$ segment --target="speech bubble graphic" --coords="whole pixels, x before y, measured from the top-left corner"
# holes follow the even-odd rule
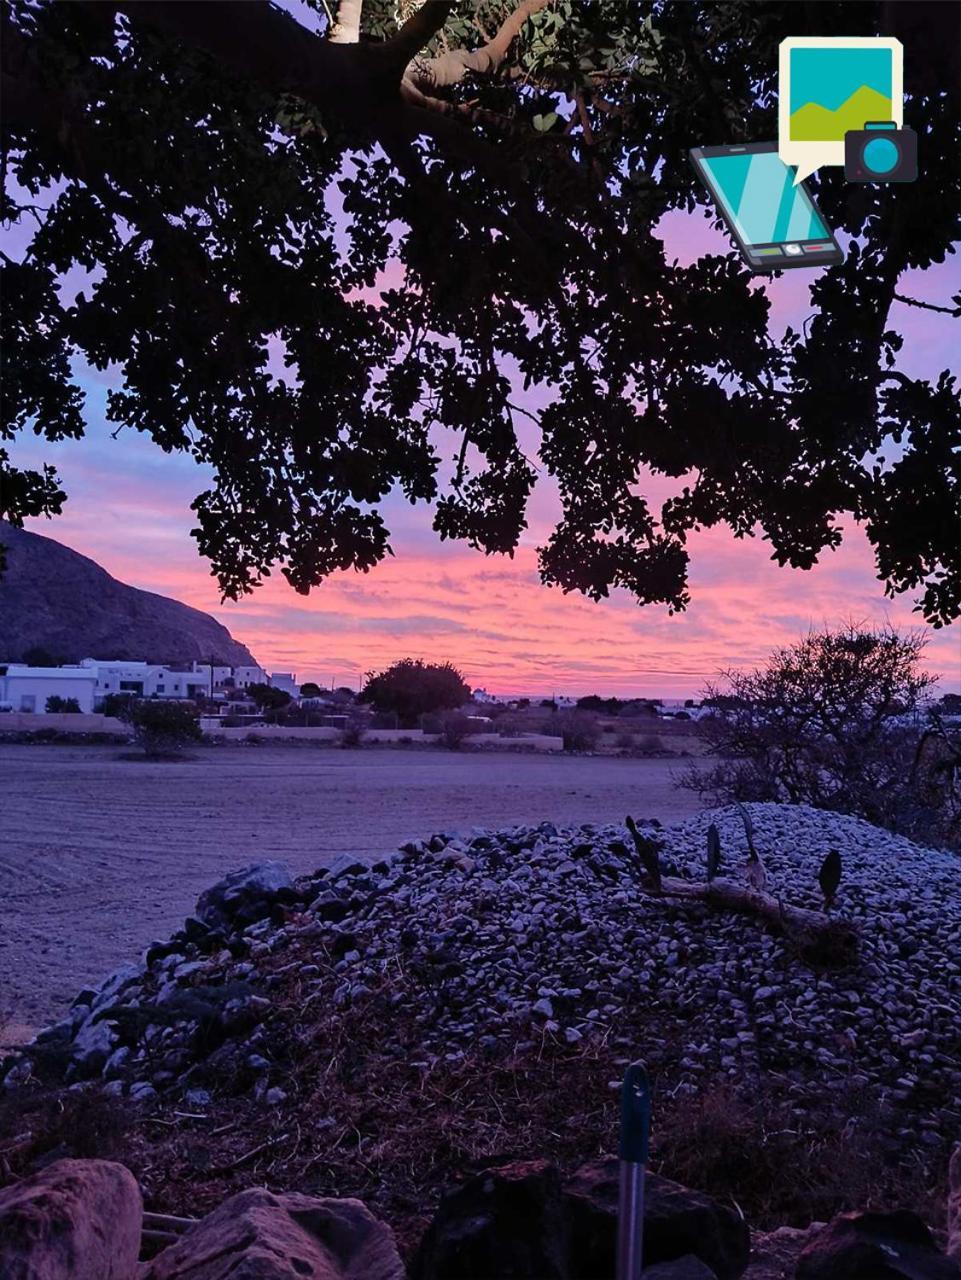
[[[844,165],[844,134],[850,130],[860,130],[869,122],[891,121],[900,128],[903,122],[903,45],[893,37],[796,37],[783,40],[779,47],[778,153],[784,163],[797,167],[795,185],[824,165]]]

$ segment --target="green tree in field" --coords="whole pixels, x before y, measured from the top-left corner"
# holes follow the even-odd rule
[[[403,659],[379,674],[369,677],[360,695],[360,701],[370,703],[377,711],[397,713],[402,728],[415,727],[422,715],[440,711],[456,709],[470,700],[470,690],[459,671],[449,663],[434,664],[412,659]]]
[[[587,695],[577,699],[576,706],[578,710],[613,715],[617,715],[624,704],[621,699],[614,697],[604,699],[598,695]]]
[[[888,593],[915,592],[926,619],[941,626],[961,611],[956,518],[961,499],[961,406],[951,371],[918,378],[902,355],[905,319],[921,307],[961,316],[961,301],[903,281],[938,266],[959,238],[958,5],[912,0],[787,4],[765,0],[485,0],[458,6],[445,0],[305,0],[299,21],[267,1],[7,0],[2,15],[4,218],[18,220],[28,249],[3,256],[2,516],[59,513],[65,496],[52,465],[15,468],[7,444],[24,430],[51,442],[84,434],[84,394],[74,369],[116,370],[106,416],[194,459],[215,479],[195,501],[197,541],[230,598],[251,590],[275,566],[303,593],[337,569],[369,570],[391,550],[382,504],[391,491],[431,508],[436,535],[494,554],[516,550],[538,473],[560,496],[559,520],[537,548],[542,581],[598,599],[616,588],[677,611],[688,603],[688,536],[714,525],[765,538],[777,563],[808,568],[859,521]],[[814,180],[826,217],[851,242],[845,263],[810,276],[810,310],[800,332],[771,326],[769,297],[732,253],[709,254],[688,265],[673,261],[660,235],[665,214],[699,224],[709,203],[685,156],[692,144],[775,137],[778,43],[787,35],[898,35],[905,47],[906,120],[923,139],[923,166],[913,185],[846,185],[835,169]],[[517,400],[517,385],[537,389],[542,413]],[[78,266],[86,273],[79,293],[59,285]]]
[[[313,699],[319,698],[324,694],[319,685],[314,682],[307,682],[300,686],[300,693],[301,697]]]
[[[65,697],[57,695],[51,695],[46,699],[45,708],[47,713],[72,714],[79,714],[81,710],[78,699],[73,697]]]
[[[247,686],[246,693],[260,710],[266,712],[276,712],[287,706],[291,701],[291,695],[285,691],[262,683],[254,683]]]
[[[134,701],[127,710],[127,718],[134,728],[135,740],[148,756],[178,755],[185,746],[201,741],[203,736],[199,724],[196,707],[192,702],[170,699],[149,699]]]

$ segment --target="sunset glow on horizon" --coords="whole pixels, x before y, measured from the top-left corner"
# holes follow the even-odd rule
[[[662,606],[639,607],[623,592],[599,604],[543,586],[538,579],[535,550],[555,523],[555,504],[549,483],[537,486],[530,505],[529,524],[515,557],[485,557],[462,544],[441,543],[430,528],[430,511],[390,497],[383,506],[395,554],[368,574],[337,573],[306,597],[296,595],[278,572],[242,601],[222,603],[217,586],[189,534],[194,522],[189,503],[208,483],[208,474],[183,455],[167,455],[132,429],[113,436],[104,416],[106,390],[116,379],[84,367],[77,374],[87,393],[88,438],[54,445],[25,440],[17,448],[21,463],[54,462],[70,497],[63,516],[53,521],[31,520],[27,526],[91,557],[122,582],[171,596],[217,616],[269,671],[293,671],[299,679],[356,686],[365,674],[406,656],[454,662],[470,684],[498,694],[549,696],[553,693],[692,697],[723,669],[755,667],[777,646],[792,643],[811,628],[857,623],[924,630],[929,640],[925,665],[943,676],[943,690],[961,690],[958,627],[937,631],[924,627],[910,594],[886,600],[864,532],[847,526],[844,542],[809,572],[778,567],[761,537],[738,541],[724,526],[689,537],[691,606],[672,618]],[[895,305],[906,340],[902,364],[916,376],[935,376],[943,368],[958,368],[951,323],[940,315]],[[730,244],[705,218],[675,213],[660,224],[669,255],[687,263],[707,252],[730,252]],[[804,323],[811,277],[797,271],[764,284],[772,305],[772,331]],[[938,301],[961,289],[957,257],[904,283],[913,296]],[[640,490],[660,502],[678,483],[648,476]],[[534,434],[524,448],[537,448]]]
[[[174,469],[183,487],[183,501],[157,504],[138,491],[118,492],[108,508],[93,509],[80,497],[55,522],[32,520],[27,526],[90,556],[123,582],[176,598],[219,618],[269,671],[294,671],[299,680],[356,687],[365,674],[406,656],[455,663],[470,684],[500,695],[603,695],[693,697],[724,668],[753,668],[776,646],[791,643],[809,629],[853,621],[912,629],[921,625],[908,597],[886,601],[873,574],[870,548],[861,530],[850,528],[841,547],[810,571],[781,568],[770,560],[770,546],[758,538],[739,541],[722,528],[691,537],[691,605],[672,617],[663,606],[640,607],[623,592],[600,604],[540,584],[531,537],[513,558],[484,556],[464,546],[436,541],[425,509],[408,515],[392,538],[395,554],[369,573],[339,572],[306,597],[297,595],[279,574],[270,577],[250,597],[221,604],[218,588],[190,537],[191,470],[182,463]],[[944,690],[960,689],[957,627],[938,632],[923,627],[929,639],[925,665],[944,676]]]

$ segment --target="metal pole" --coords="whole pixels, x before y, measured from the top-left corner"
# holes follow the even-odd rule
[[[640,1280],[643,1266],[643,1242],[645,1173],[648,1156],[651,1105],[649,1081],[643,1063],[635,1062],[627,1068],[622,1086],[621,1109],[617,1262],[617,1280]]]

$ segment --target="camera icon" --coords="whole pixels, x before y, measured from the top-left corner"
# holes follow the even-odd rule
[[[848,130],[844,136],[845,160],[845,180],[851,182],[914,182],[917,177],[917,135],[909,128],[898,128],[894,122],[867,122],[862,130]]]

